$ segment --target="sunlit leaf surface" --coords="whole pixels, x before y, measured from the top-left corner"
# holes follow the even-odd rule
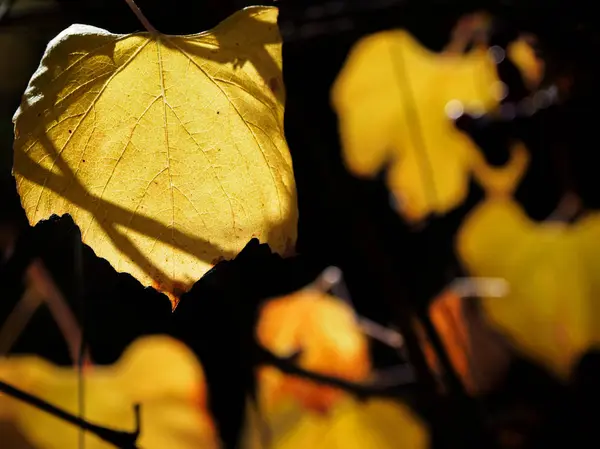
[[[483,112],[496,105],[502,93],[494,62],[484,49],[479,48],[465,55],[430,52],[404,30],[379,33],[363,38],[352,50],[332,89],[332,102],[339,116],[339,124],[345,162],[351,171],[360,176],[374,176],[389,162],[388,186],[394,194],[405,217],[410,220],[419,220],[431,213],[444,213],[457,206],[465,198],[469,172],[478,157],[478,150],[466,135],[457,130],[451,119],[464,111]]]
[[[506,170],[506,176],[479,179],[489,196],[467,216],[457,237],[457,249],[465,265],[473,275],[505,278],[511,287],[507,298],[483,298],[483,306],[492,323],[510,337],[522,351],[550,368],[559,375],[566,375],[582,353],[598,342],[600,335],[596,323],[600,309],[596,301],[600,286],[597,272],[600,266],[600,215],[592,212],[574,224],[551,222],[535,223],[510,196],[527,166],[514,157]]]
[[[70,213],[82,231],[84,241],[118,270],[130,272],[145,285],[153,285],[174,297],[191,286],[217,260],[234,256],[254,235],[282,254],[293,248],[296,236],[296,197],[290,156],[283,134],[284,91],[281,75],[281,44],[276,22],[277,8],[253,7],[238,12],[207,33],[180,37],[142,33],[119,36],[91,26],[75,25],[60,34],[49,45],[40,66],[30,82],[15,120],[15,172],[21,199],[31,224],[55,214]]]
[[[331,99],[338,116],[344,160],[350,171],[359,176],[374,176],[389,164],[388,186],[395,196],[400,211],[409,221],[418,221],[432,213],[446,213],[465,199],[470,172],[486,164],[473,141],[457,129],[453,120],[465,112],[477,115],[493,109],[506,92],[497,74],[495,60],[501,56],[480,45],[464,55],[459,50],[467,44],[460,32],[450,48],[458,46],[454,51],[447,50],[439,54],[429,51],[404,30],[378,33],[364,38],[357,43],[350,53],[332,89]],[[507,53],[531,88],[536,87],[542,79],[544,68],[528,43],[522,38],[508,45]]]
[[[379,400],[373,399],[363,402],[348,399],[338,404],[328,415],[318,415],[289,404],[279,407],[275,410],[263,410],[261,420],[256,413],[250,413],[243,445],[243,449],[303,449],[307,448],[322,449],[342,448],[347,449],[423,449],[429,447],[429,437],[427,429],[424,424],[406,405],[389,400]]]
[[[508,280],[511,286],[509,297],[484,299],[485,310],[495,324],[510,335],[519,347],[539,361],[549,366],[560,374],[567,374],[578,356],[598,340],[596,299],[599,284],[596,272],[600,264],[598,243],[600,239],[600,215],[592,214],[573,225],[534,223],[517,203],[509,199],[489,199],[472,213],[461,232],[459,243],[459,250],[466,264],[474,275],[487,276],[500,276]]]
[[[304,369],[356,382],[364,381],[370,373],[370,364],[367,340],[361,331],[351,307],[340,300],[315,290],[307,289],[268,302],[261,311],[257,332],[259,342],[273,353],[281,357],[288,357],[299,354],[295,362]],[[270,405],[291,397],[309,409],[319,411],[326,411],[336,403],[344,393],[340,390],[285,374],[272,367],[263,367],[260,372],[260,380],[266,403]]]
[[[90,367],[83,378],[81,396],[77,372],[71,369],[56,367],[39,358],[22,356],[0,360],[0,380],[8,383],[40,398],[77,416],[79,412],[79,400],[83,397],[84,411],[83,417],[91,423],[130,433],[135,430],[134,404],[141,403],[141,433],[138,443],[142,448],[209,449],[218,447],[212,422],[206,410],[206,387],[202,369],[195,356],[181,343],[167,337],[146,337],[133,343],[117,364],[106,367]],[[37,449],[74,449],[79,447],[79,429],[45,412],[10,397],[0,394],[0,420],[11,421]],[[111,445],[86,432],[84,445],[88,449],[113,449]]]

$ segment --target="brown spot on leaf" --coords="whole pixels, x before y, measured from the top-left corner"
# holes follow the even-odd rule
[[[179,283],[175,282],[173,286],[173,295],[178,298],[180,298],[182,294],[186,292],[188,289],[188,287],[182,283]]]
[[[277,91],[279,88],[279,80],[275,77],[273,78],[271,78],[268,83],[269,87],[273,93],[277,93]]]
[[[219,263],[225,260],[223,256],[220,256],[212,260],[212,262],[211,262],[213,266],[218,264]]]

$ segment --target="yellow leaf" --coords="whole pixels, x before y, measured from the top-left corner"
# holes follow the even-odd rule
[[[508,45],[507,50],[507,54],[510,58],[520,70],[526,84],[532,90],[538,87],[543,79],[545,67],[543,61],[536,56],[534,50],[525,38],[519,38]]]
[[[418,221],[430,213],[445,213],[460,204],[466,195],[469,172],[479,151],[468,137],[459,131],[449,117],[464,111],[483,112],[495,106],[502,93],[494,62],[485,50],[479,48],[466,55],[450,53],[435,54],[420,45],[407,31],[397,30],[374,34],[359,41],[352,50],[332,89],[332,103],[339,117],[339,125],[345,161],[351,171],[360,176],[374,176],[389,162],[388,186],[397,199],[403,215],[409,220]]]
[[[425,426],[406,405],[389,400],[377,400],[373,399],[363,403],[349,399],[338,405],[329,415],[320,415],[312,414],[290,406],[264,413],[264,424],[270,435],[271,444],[267,446],[261,441],[260,420],[256,413],[251,413],[245,430],[244,449],[260,449],[268,447],[272,449],[335,449],[385,449],[389,448],[422,449],[429,447],[429,437]]]
[[[83,240],[118,270],[129,272],[146,285],[153,285],[174,297],[202,276],[218,258],[231,258],[255,235],[282,255],[294,247],[296,235],[297,209],[291,158],[283,134],[284,95],[276,8],[252,7],[236,13],[209,32],[186,36],[153,35],[146,33],[116,35],[91,26],[74,25],[52,40],[15,116],[15,172],[21,199],[31,224],[55,214],[71,214],[82,231]]]
[[[143,338],[133,343],[117,364],[107,367],[92,367],[83,377],[84,418],[94,424],[122,431],[131,432],[135,430],[133,404],[141,403],[141,433],[137,443],[143,448],[206,449],[218,447],[212,422],[206,411],[206,389],[203,372],[195,356],[182,343],[167,337],[156,336]],[[71,369],[56,367],[36,357],[22,356],[0,360],[0,380],[17,387],[77,416],[79,408],[79,385],[77,372]],[[79,447],[79,428],[38,409],[10,397],[0,394],[0,420],[10,419],[38,449],[66,449]],[[91,434],[85,433],[85,447],[89,449],[107,449],[113,447]]]
[[[257,334],[259,342],[273,353],[281,357],[289,357],[300,352],[297,362],[304,369],[356,382],[364,381],[370,373],[370,365],[368,343],[359,326],[352,309],[342,301],[316,290],[306,289],[268,302],[260,312]],[[326,411],[342,397],[343,391],[300,378],[284,374],[272,367],[264,367],[258,372],[266,404],[274,404],[291,396],[305,407],[318,411]]]
[[[574,362],[592,345],[600,341],[600,333],[596,328],[599,307],[595,304],[600,287],[600,279],[597,274],[600,263],[598,243],[600,239],[600,215],[594,213],[572,225],[532,221],[525,212],[511,197],[512,191],[519,181],[526,168],[521,157],[513,157],[506,168],[504,182],[498,182],[503,176],[478,177],[489,196],[466,217],[457,236],[457,251],[469,272],[475,276],[505,278],[511,287],[508,296],[501,298],[483,298],[483,307],[492,324],[511,338],[519,349],[561,376],[567,376]]]
[[[478,28],[486,24],[486,16],[475,15],[458,24],[454,40],[442,54],[430,52],[404,30],[382,32],[363,38],[352,49],[332,88],[331,101],[339,117],[339,125],[344,159],[350,171],[359,176],[374,176],[389,163],[387,184],[394,195],[403,216],[410,221],[418,221],[431,213],[443,214],[454,208],[464,200],[471,170],[481,165],[483,158],[472,141],[455,127],[452,119],[464,112],[479,114],[493,109],[505,93],[505,87],[498,77],[494,61],[486,49],[480,45],[466,55],[461,52]],[[510,43],[507,52],[532,89],[540,83],[544,68],[527,42],[522,39]]]

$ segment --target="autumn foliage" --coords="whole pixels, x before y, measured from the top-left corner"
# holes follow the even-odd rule
[[[70,214],[82,230],[82,239],[119,271],[129,271],[145,285],[156,287],[170,296],[174,304],[181,293],[186,290],[218,260],[235,256],[252,237],[258,237],[282,255],[292,250],[296,236],[296,195],[289,152],[282,131],[284,93],[281,78],[281,56],[275,8],[254,7],[238,12],[211,31],[184,37],[140,33],[124,36],[87,26],[75,25],[61,33],[49,45],[40,66],[30,82],[19,111],[15,114],[15,172],[22,204],[32,225],[54,214]]]
[[[359,326],[354,311],[340,300],[324,294],[317,290],[307,289],[288,296],[270,301],[264,307],[260,315],[257,332],[259,342],[275,354],[282,357],[293,357],[300,366],[308,370],[356,382],[364,381],[369,377],[370,364],[367,340]],[[328,411],[336,402],[343,393],[331,387],[319,385],[303,379],[285,375],[270,366],[261,369],[259,377],[264,385],[264,393],[268,404],[291,396],[307,408],[317,411]]]
[[[214,315],[228,341],[226,354],[215,350],[204,360],[196,342],[165,335],[139,335],[127,342],[117,363],[96,364],[86,343],[86,331],[39,257],[24,262],[18,291],[21,297],[9,319],[12,329],[22,328],[40,306],[49,306],[66,341],[73,367],[59,366],[35,355],[13,355],[0,322],[0,420],[18,431],[33,446],[40,449],[109,448],[115,445],[105,433],[136,436],[135,448],[226,448],[236,437],[243,449],[428,448],[461,431],[458,415],[477,416],[479,404],[508,378],[515,359],[529,361],[567,384],[582,357],[600,343],[596,311],[600,225],[597,211],[591,209],[575,219],[535,221],[518,201],[519,190],[539,156],[524,136],[507,139],[501,164],[491,156],[481,141],[456,125],[461,116],[490,123],[517,121],[518,114],[530,117],[558,102],[558,87],[548,84],[545,62],[534,51],[535,41],[529,34],[513,36],[504,49],[488,42],[492,18],[480,12],[460,19],[443,51],[430,51],[408,28],[365,33],[354,41],[328,89],[319,91],[335,118],[339,155],[327,143],[313,149],[293,147],[286,108],[285,42],[276,7],[257,6],[241,9],[211,30],[181,37],[159,33],[130,1],[147,31],[120,35],[89,25],[73,25],[51,40],[14,116],[14,178],[29,225],[38,226],[54,215],[71,217],[89,257],[106,259],[112,271],[176,308],[179,301],[211,301],[191,288],[204,278],[213,293],[220,288],[213,273],[229,273],[226,281],[237,282],[230,265],[253,238],[270,247],[276,264],[299,259],[313,278],[298,287],[300,276],[290,275],[292,288],[263,289],[246,302],[222,298],[232,318]],[[423,251],[432,261],[442,250],[453,254],[442,274],[448,285],[419,303],[399,286],[400,270],[381,253],[360,265],[365,273],[384,271],[385,285],[373,286],[372,304],[352,305],[355,278],[318,286],[314,274],[325,268],[316,255],[298,253],[300,183],[294,175],[304,160],[298,153],[318,150],[321,163],[358,192],[386,192],[385,225],[389,247],[411,256],[413,235]],[[218,357],[245,361],[240,374],[244,422],[242,435],[225,439],[220,395],[212,395],[224,381]],[[508,109],[509,86],[503,81],[498,65],[509,60],[526,94]],[[473,425],[473,434],[491,436],[506,448],[515,442],[482,418]],[[509,288],[496,296],[482,289],[467,292],[456,287],[459,277],[464,284],[502,280]],[[355,250],[372,244],[359,225],[344,222],[358,242]],[[19,397],[11,388],[34,396],[55,408],[51,413]],[[327,198],[346,194],[343,188],[318,186]],[[436,222],[452,222],[442,245]],[[340,251],[331,263],[344,264],[353,251]],[[15,243],[8,232],[2,232],[0,247]],[[160,333],[180,323],[167,317]],[[377,323],[362,316],[358,308],[377,315]],[[394,300],[381,308],[378,294]],[[339,201],[353,207],[353,198]]]

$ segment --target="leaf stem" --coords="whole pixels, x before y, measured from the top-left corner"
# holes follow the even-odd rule
[[[331,292],[336,296],[345,301],[353,308],[354,308],[344,283],[343,274],[340,268],[333,266],[328,266],[321,274],[309,287],[324,293],[331,291],[337,288],[338,292]],[[394,349],[401,349],[404,344],[404,340],[401,334],[393,330],[379,324],[363,316],[357,315],[356,318],[361,329],[368,336]]]
[[[137,5],[134,0],[125,0],[136,16],[140,21],[144,27],[150,34],[155,35],[160,34],[157,30],[148,20]]]
[[[269,365],[274,367],[286,374],[302,378],[325,385],[343,390],[356,396],[361,399],[373,397],[403,397],[414,388],[414,378],[411,367],[403,367],[395,372],[393,376],[388,375],[376,376],[375,380],[368,384],[361,384],[303,369],[294,363],[295,359],[299,356],[299,352],[288,358],[281,358],[272,353],[267,349],[257,344],[258,365]]]
[[[140,432],[140,408],[139,404],[134,405],[134,411],[136,419],[136,430],[133,432],[127,432],[110,429],[93,424],[47,402],[41,399],[4,382],[0,381],[0,392],[19,400],[48,413],[71,424],[75,425],[95,435],[106,442],[111,444],[118,448],[125,449],[132,449],[137,448],[136,442]]]

